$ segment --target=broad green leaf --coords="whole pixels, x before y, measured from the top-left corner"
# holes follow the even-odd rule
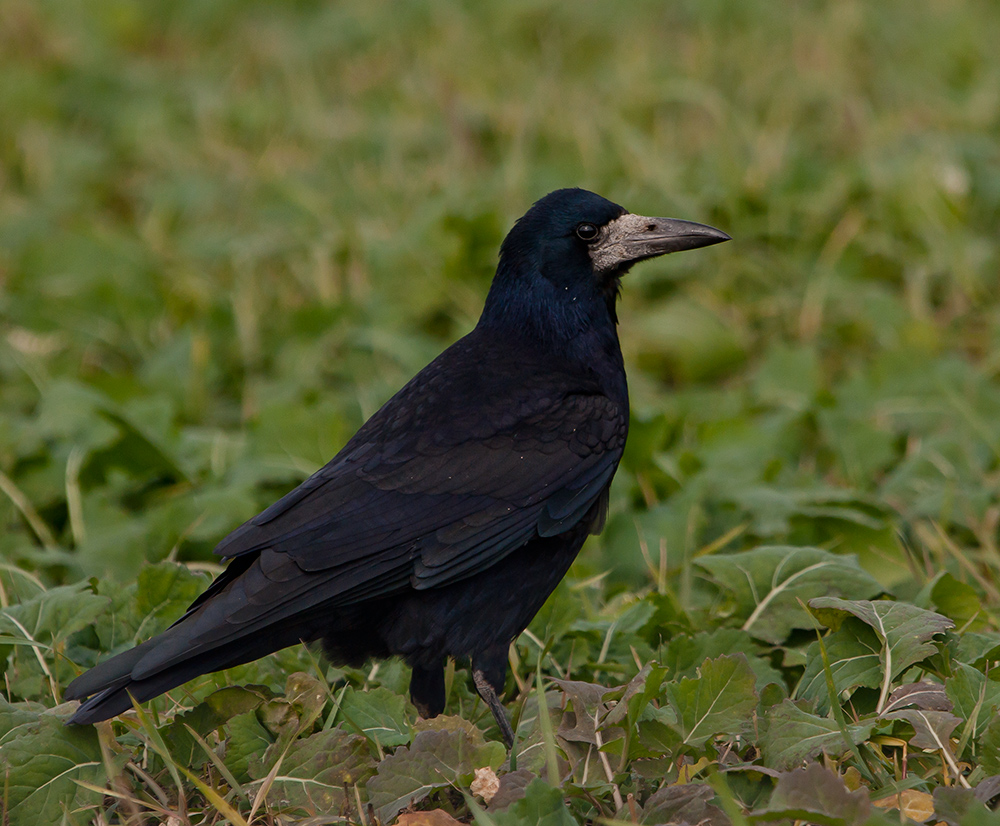
[[[633,661],[632,651],[636,649],[641,659],[652,659],[652,650],[647,647],[639,632],[651,619],[656,611],[656,606],[649,600],[635,600],[629,602],[626,607],[618,612],[612,620],[603,618],[576,622],[572,629],[575,634],[588,636],[594,643],[592,651],[595,657],[599,657],[599,652],[604,652],[605,670],[617,670],[613,664]]]
[[[4,776],[2,782],[7,791],[3,804],[4,811],[11,824],[46,824],[63,822],[65,812],[101,803],[101,795],[79,785],[75,781],[99,785],[105,783],[105,772],[96,730],[91,726],[65,726],[65,717],[49,711],[33,712],[8,703],[0,698],[0,762]],[[68,823],[83,824],[92,821],[87,811],[68,816]]]
[[[945,680],[945,688],[948,697],[954,705],[954,712],[966,721],[975,721],[974,738],[980,736],[989,724],[997,715],[1000,710],[1000,682],[987,676],[977,669],[964,663],[953,663],[954,674]]]
[[[313,676],[297,670],[286,677],[284,695],[264,700],[256,709],[258,719],[277,740],[276,747],[279,752],[289,743],[303,733],[308,733],[321,713],[329,696],[328,688]]]
[[[116,428],[101,415],[101,410],[109,404],[108,398],[92,386],[67,378],[57,378],[43,389],[35,419],[30,429],[46,440],[65,439],[89,452],[111,445],[118,434]]]
[[[254,712],[249,712],[232,717],[226,724],[223,759],[230,770],[239,781],[245,782],[251,779],[250,764],[254,759],[258,760],[274,742],[273,737],[261,723]]]
[[[231,686],[214,692],[193,708],[174,718],[162,731],[165,741],[170,743],[171,754],[178,762],[190,767],[200,766],[209,759],[188,731],[187,725],[203,738],[213,730],[221,727],[233,717],[253,711],[270,698],[270,692],[260,687]]]
[[[497,769],[507,756],[503,743],[485,741],[481,732],[465,720],[454,717],[439,717],[423,724],[424,729],[418,732],[409,746],[402,746],[379,763],[376,776],[367,783],[369,799],[381,821],[387,822],[412,802],[418,802],[435,790],[457,784],[466,789],[471,782],[476,768],[488,767]]]
[[[312,675],[304,672],[298,671],[288,675],[285,686],[285,695],[284,699],[292,705],[299,717],[299,731],[308,731],[321,713],[330,695],[328,686]]]
[[[746,631],[730,628],[717,628],[692,635],[680,634],[671,638],[663,657],[663,664],[670,669],[670,676],[675,680],[683,676],[694,676],[699,665],[707,658],[713,658],[723,654],[745,653],[756,676],[758,692],[770,683],[784,683],[784,678],[781,672],[773,667],[763,655],[765,648]]]
[[[351,729],[383,747],[395,747],[409,742],[411,738],[410,726],[406,714],[406,701],[403,696],[382,687],[362,691],[348,687],[340,704],[340,712]]]
[[[909,741],[911,746],[917,748],[950,751],[949,739],[956,726],[962,722],[961,718],[944,711],[932,711],[912,708],[881,715],[881,719],[904,720],[914,728],[914,735]]]
[[[744,346],[736,331],[707,306],[682,298],[659,303],[642,316],[642,323],[632,329],[632,345],[652,358],[662,359],[670,374],[697,381],[712,378],[732,369],[745,359]]]
[[[721,809],[712,804],[716,794],[710,785],[692,783],[676,785],[664,785],[650,796],[642,806],[639,822],[652,824],[673,823],[704,824],[704,826],[727,826],[730,822]],[[618,822],[628,822],[631,812],[627,807],[617,815]]]
[[[1000,635],[995,632],[989,633],[980,633],[971,631],[963,634],[957,641],[955,648],[954,658],[960,662],[971,664],[984,669],[986,661],[1000,657]],[[954,638],[950,639],[954,642]]]
[[[557,734],[566,741],[582,742],[597,745],[597,732],[601,727],[602,721],[608,717],[609,710],[604,700],[604,696],[615,690],[605,686],[579,681],[557,680],[553,682],[566,694],[567,708],[562,717]],[[619,729],[613,737],[622,736]],[[605,742],[609,739],[606,733],[603,738]]]
[[[44,695],[51,704],[53,694],[52,681],[49,675],[72,676],[74,672],[71,661],[60,655],[69,638],[76,632],[86,627],[107,610],[108,599],[93,594],[88,584],[82,582],[74,585],[57,587],[42,592],[27,601],[0,610],[0,632],[3,636],[39,645],[15,644],[12,652],[0,643],[0,655],[5,663],[5,684],[12,697],[38,698]]]
[[[65,640],[74,633],[88,626],[108,608],[108,599],[94,594],[86,581],[75,584],[48,589],[29,600],[0,610],[0,630],[12,636],[24,638],[23,628],[33,640],[51,645]]]
[[[953,620],[957,627],[963,631],[982,631],[989,627],[989,622],[984,610],[983,600],[972,586],[958,580],[949,573],[945,572],[937,580],[931,590],[931,599],[934,605],[941,614]]]
[[[40,713],[37,709],[29,709],[26,704],[11,704],[0,695],[0,746],[12,741],[18,737],[28,735],[37,729],[37,720]]]
[[[952,826],[999,826],[1000,818],[995,812],[989,810],[974,789],[957,786],[937,786],[933,792],[934,816],[937,821]]]
[[[144,566],[137,579],[137,589],[135,593],[135,607],[138,614],[143,617],[143,622],[147,629],[151,616],[162,617],[161,622],[174,621],[167,612],[175,611],[177,606],[193,601],[204,590],[208,583],[208,579],[205,574],[196,572],[184,565],[167,561]]]
[[[952,711],[954,702],[946,695],[945,686],[939,683],[923,682],[905,684],[897,688],[891,693],[882,713],[889,713],[903,708],[912,707],[925,710],[944,711]]]
[[[505,811],[490,814],[488,819],[484,817],[477,817],[476,822],[482,824],[492,823],[496,826],[520,826],[527,824],[542,826],[576,826],[578,822],[569,811],[564,802],[564,791],[554,788],[537,777],[526,786],[523,797],[510,804]]]
[[[858,687],[878,688],[885,674],[882,668],[882,643],[872,628],[859,620],[850,617],[839,629],[826,636],[824,640],[837,695]],[[813,701],[820,713],[828,712],[830,700],[819,643],[814,641],[807,650],[806,668],[795,692],[795,698]]]
[[[841,473],[852,485],[863,486],[870,479],[890,467],[898,455],[895,434],[883,425],[879,426],[874,422],[875,416],[873,412],[868,419],[858,416],[855,411],[838,408],[824,408],[818,412],[818,422],[821,433],[837,456]]]
[[[659,694],[663,681],[668,669],[655,663],[647,663],[639,673],[627,685],[619,687],[604,695],[602,699],[606,702],[614,701],[615,705],[608,713],[601,722],[602,727],[616,725],[624,721],[627,729],[631,730],[653,698]]]
[[[761,746],[766,766],[788,770],[823,753],[837,756],[850,749],[837,725],[835,720],[815,715],[803,710],[789,699],[767,711],[761,739]],[[853,744],[861,743],[869,737],[875,725],[875,720],[849,725],[847,731]]]
[[[822,486],[799,489],[758,484],[744,485],[733,485],[732,480],[718,479],[720,485],[732,488],[728,496],[734,504],[750,516],[752,531],[761,536],[783,536],[791,532],[794,524],[805,522],[814,524],[819,520],[836,520],[844,524],[838,530],[847,532],[853,526],[875,532],[885,528],[885,519],[877,501],[857,492]]]
[[[860,826],[867,821],[871,808],[868,791],[863,788],[851,793],[846,787],[842,778],[823,766],[815,763],[781,775],[766,808],[757,810],[750,814],[750,822],[764,822],[793,820],[829,826]]]
[[[251,764],[250,771],[256,781],[263,780],[279,758],[281,764],[268,797],[274,804],[301,808],[311,814],[325,813],[340,809],[346,801],[349,788],[354,784],[363,784],[374,772],[374,762],[370,756],[368,745],[364,738],[337,728],[318,732],[302,739],[293,740],[286,750],[278,750],[279,743],[271,746],[260,765]]]
[[[813,622],[799,604],[812,598],[833,593],[854,597],[874,595],[881,590],[879,584],[860,568],[854,556],[839,556],[817,548],[784,546],[764,547],[738,554],[716,555],[696,560],[696,564],[703,569],[730,594],[734,601],[736,615],[743,621],[742,628],[756,638],[775,643],[783,642],[795,628],[813,628]]]
[[[994,716],[988,723],[984,732],[976,743],[976,751],[982,762],[983,769],[990,775],[1000,774],[1000,716]]]
[[[665,684],[666,701],[677,716],[676,727],[683,745],[698,748],[717,735],[739,733],[755,708],[758,700],[755,688],[755,677],[744,654],[735,654],[706,660],[700,668],[698,678],[683,678],[678,682]]]
[[[881,644],[880,665],[883,676],[879,708],[884,707],[890,682],[912,665],[934,654],[936,649],[932,639],[953,626],[953,622],[946,617],[903,602],[856,600],[844,600],[833,597],[822,597],[811,600],[809,604],[816,611],[821,622],[835,628],[839,627],[846,616],[853,615],[870,626],[875,632]]]
[[[682,734],[679,730],[677,712],[669,706],[654,710],[648,715],[648,719],[641,719],[638,724],[639,744],[646,750],[647,754],[652,756],[673,755],[682,744]]]

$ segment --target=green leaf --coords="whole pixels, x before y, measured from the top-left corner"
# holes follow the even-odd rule
[[[853,792],[849,791],[840,777],[821,765],[814,763],[806,767],[788,772],[781,775],[766,808],[753,811],[750,816],[750,822],[764,822],[793,820],[829,826],[861,826],[868,818],[871,806],[867,790],[863,788]]]
[[[597,731],[601,726],[601,721],[607,718],[609,709],[604,700],[605,695],[614,690],[602,685],[579,681],[563,680],[552,681],[566,694],[566,709],[560,723],[558,734],[565,741],[582,742],[597,745]],[[621,736],[619,731],[615,736]]]
[[[939,786],[933,790],[934,818],[951,826],[998,826],[1000,822],[1000,815],[989,810],[977,796],[976,790],[954,786],[949,787]]]
[[[804,347],[793,348],[782,344],[775,344],[768,352],[754,374],[751,386],[757,398],[764,404],[787,407],[799,411],[806,410],[812,403],[820,387],[820,367],[815,349]]]
[[[724,654],[745,653],[756,676],[758,692],[770,683],[784,683],[784,677],[781,671],[772,667],[768,659],[763,656],[764,647],[746,631],[730,628],[716,628],[690,636],[682,633],[672,637],[663,656],[663,665],[669,668],[671,677],[677,679],[683,676],[694,676],[699,665],[707,658],[713,658]]]
[[[384,747],[393,747],[408,743],[411,738],[410,726],[406,715],[406,701],[404,697],[386,688],[382,687],[362,691],[348,687],[340,704],[340,712],[351,729]]]
[[[180,764],[197,767],[209,760],[185,727],[189,726],[202,737],[221,726],[234,717],[254,710],[270,698],[270,692],[263,689],[251,687],[231,686],[214,692],[193,708],[176,717],[162,729],[164,740],[170,743],[171,754]]]
[[[374,773],[374,762],[371,758],[366,740],[360,736],[336,728],[321,731],[301,739],[294,740],[284,753],[279,750],[280,742],[271,746],[261,764],[250,766],[251,775],[257,782],[266,777],[277,760],[281,758],[281,764],[268,797],[272,804],[300,807],[312,815],[340,809],[346,802],[347,787],[364,782]]]
[[[915,748],[950,751],[949,739],[956,726],[962,722],[961,718],[944,711],[932,711],[920,709],[905,709],[881,715],[881,719],[904,720],[914,728],[914,735],[909,741],[911,746]]]
[[[299,671],[289,674],[286,680],[284,699],[292,705],[299,719],[298,732],[309,730],[321,713],[329,697],[329,687],[311,674]]]
[[[614,701],[615,705],[601,721],[601,727],[614,726],[624,721],[627,729],[631,730],[654,697],[658,695],[668,668],[651,662],[646,664],[628,684],[614,689],[603,696],[603,701],[608,702]]]
[[[989,720],[985,730],[976,744],[976,749],[982,762],[983,769],[990,775],[1000,774],[1000,716],[996,716]]]
[[[65,717],[49,711],[39,713],[9,703],[0,696],[0,765],[3,775],[0,781],[8,789],[2,807],[11,824],[39,824],[62,823],[66,812],[102,802],[101,795],[78,785],[75,780],[97,785],[105,783],[105,772],[96,730],[91,726],[65,726]],[[68,822],[82,824],[91,822],[91,816],[84,812],[68,815]]]
[[[788,535],[796,522],[814,524],[819,520],[837,520],[845,524],[838,526],[838,533],[848,533],[851,526],[865,529],[869,532],[882,530],[886,525],[878,502],[857,492],[822,486],[803,489],[792,489],[765,484],[733,485],[732,480],[721,478],[717,482],[725,488],[731,488],[728,498],[751,517],[751,529],[759,536],[777,536]]]
[[[964,663],[953,663],[954,674],[945,681],[945,690],[954,707],[954,712],[965,720],[974,723],[973,739],[979,737],[1000,710],[1000,681],[988,677],[977,669]]]
[[[737,654],[706,660],[700,668],[698,678],[684,678],[676,683],[667,683],[665,687],[667,702],[677,717],[676,729],[680,733],[682,744],[696,748],[703,746],[710,739],[719,734],[736,734],[743,728],[756,706],[758,698],[755,689],[756,680],[745,655]]]
[[[639,823],[660,824],[674,823],[701,824],[705,826],[729,826],[730,822],[721,809],[712,804],[716,794],[708,784],[692,784],[664,785],[649,797],[641,808]],[[616,816],[619,822],[628,822],[630,814],[628,806]]]
[[[690,380],[706,380],[720,375],[740,364],[745,357],[743,346],[736,330],[708,307],[684,298],[658,303],[641,316],[641,325],[632,329],[633,345],[651,359],[662,360],[664,369]]]
[[[881,654],[883,646],[874,630],[859,620],[850,617],[840,628],[827,636],[824,640],[837,695],[859,687],[878,688],[884,676]],[[795,698],[813,701],[821,714],[829,709],[830,698],[825,678],[819,643],[814,641],[808,648],[806,667],[795,693]]]
[[[881,586],[859,566],[855,555],[839,556],[817,548],[784,546],[769,546],[738,554],[716,555],[696,560],[696,564],[703,569],[733,597],[737,617],[744,619],[742,628],[755,637],[776,644],[784,641],[795,628],[813,628],[813,622],[799,604],[812,598],[833,593],[854,596],[873,595],[881,591]]]
[[[93,593],[87,582],[80,582],[73,585],[51,588],[24,602],[11,606],[0,611],[0,629],[9,635],[23,638],[22,626],[33,640],[53,645],[66,639],[74,633],[88,626],[108,608],[108,600]]]
[[[239,782],[245,782],[251,779],[250,764],[255,758],[258,762],[275,740],[260,722],[254,712],[248,712],[231,718],[226,725],[226,736],[224,740],[224,758],[227,765]]]
[[[441,716],[433,720],[424,722],[410,745],[401,747],[379,763],[376,776],[369,781],[367,787],[370,801],[381,821],[387,822],[406,806],[424,799],[434,790],[455,784],[467,789],[473,778],[475,769],[485,767],[498,768],[506,757],[506,750],[502,743],[485,741],[481,732],[462,718]]]
[[[769,709],[766,714],[761,743],[765,766],[781,769],[790,769],[823,753],[838,756],[850,748],[834,720],[812,714],[800,708],[790,700],[785,699],[782,703]],[[846,731],[854,744],[859,744],[869,737],[875,725],[875,720],[849,725]]]
[[[540,826],[577,826],[578,821],[573,817],[565,804],[563,791],[553,787],[537,777],[529,783],[524,791],[524,796],[511,804],[502,812],[491,813],[489,817],[496,826],[522,826],[529,824]],[[477,817],[475,822],[483,824],[487,822],[486,818]]]
[[[945,686],[938,683],[924,682],[905,684],[893,690],[883,711],[887,713],[911,706],[919,709],[939,711],[952,711],[953,703],[946,694]]]
[[[988,617],[985,615],[983,601],[980,596],[972,586],[958,580],[949,573],[945,572],[938,578],[931,590],[931,600],[939,612],[950,619],[963,631],[982,631],[989,627]]]
[[[936,649],[932,641],[935,636],[952,627],[954,623],[946,617],[903,602],[856,600],[844,600],[833,597],[822,597],[810,600],[810,606],[816,611],[820,621],[834,628],[838,628],[846,616],[853,615],[873,628],[881,644],[880,663],[883,679],[879,708],[883,708],[888,697],[890,682],[908,668],[934,654]]]
[[[646,756],[654,756],[673,755],[682,743],[682,734],[678,732],[677,715],[674,709],[667,707],[653,710],[647,715],[647,719],[640,720],[638,724],[639,743],[646,752]]]
[[[897,458],[896,438],[894,433],[883,425],[879,426],[875,421],[875,415],[871,413],[869,421],[861,417],[854,411],[841,408],[825,408],[819,411],[817,418],[821,433],[837,456],[841,473],[852,485],[863,486],[870,479],[882,472]]]
[[[958,639],[954,657],[958,661],[971,664],[981,668],[985,667],[987,662],[1000,656],[1000,634],[994,633],[979,633],[971,631],[965,633]]]

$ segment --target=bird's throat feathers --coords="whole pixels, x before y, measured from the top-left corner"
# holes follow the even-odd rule
[[[502,258],[486,301],[479,325],[504,331],[508,335],[517,331],[542,346],[555,349],[572,348],[574,340],[596,336],[618,344],[616,303],[620,292],[620,278],[600,279],[590,270],[575,277],[553,277],[532,266],[514,267],[509,259]]]

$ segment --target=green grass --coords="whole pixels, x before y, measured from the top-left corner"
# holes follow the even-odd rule
[[[239,3],[0,0],[0,656],[5,663],[0,714],[1,813],[12,822],[141,822],[150,810],[191,823],[292,818],[321,814],[392,821],[414,777],[430,789],[415,805],[486,823],[626,820],[798,817],[794,795],[804,789],[835,822],[862,822],[846,792],[882,800],[934,801],[938,820],[959,823],[968,800],[954,770],[971,786],[1000,771],[994,671],[1000,612],[1000,7],[989,1],[584,3]],[[610,521],[515,648],[507,702],[526,742],[502,792],[540,776],[505,812],[467,798],[474,768],[502,769],[494,728],[461,664],[449,675],[449,718],[430,726],[405,702],[406,668],[391,662],[363,672],[331,668],[303,649],[194,682],[127,721],[83,732],[62,729],[61,689],[99,656],[167,625],[203,586],[215,542],[324,462],[395,389],[476,321],[505,228],[538,196],[571,184],[589,187],[637,212],[700,220],[731,232],[733,243],[642,265],[626,278],[620,319],[634,409],[628,452],[614,487]],[[924,677],[948,695],[890,718],[893,691]],[[706,699],[732,700],[731,712],[702,731],[684,716]],[[813,605],[816,626],[798,603],[827,593],[850,602]],[[794,749],[818,730],[834,732],[818,752]],[[778,589],[803,558],[820,567]],[[830,774],[797,774],[791,769],[819,758]],[[559,680],[631,688],[606,695]],[[700,802],[680,816],[674,795],[690,793]],[[872,615],[896,606],[880,633]]]

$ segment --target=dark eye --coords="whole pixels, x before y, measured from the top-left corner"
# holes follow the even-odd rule
[[[584,241],[592,241],[598,236],[599,232],[598,227],[589,222],[579,223],[575,230],[577,237]]]

